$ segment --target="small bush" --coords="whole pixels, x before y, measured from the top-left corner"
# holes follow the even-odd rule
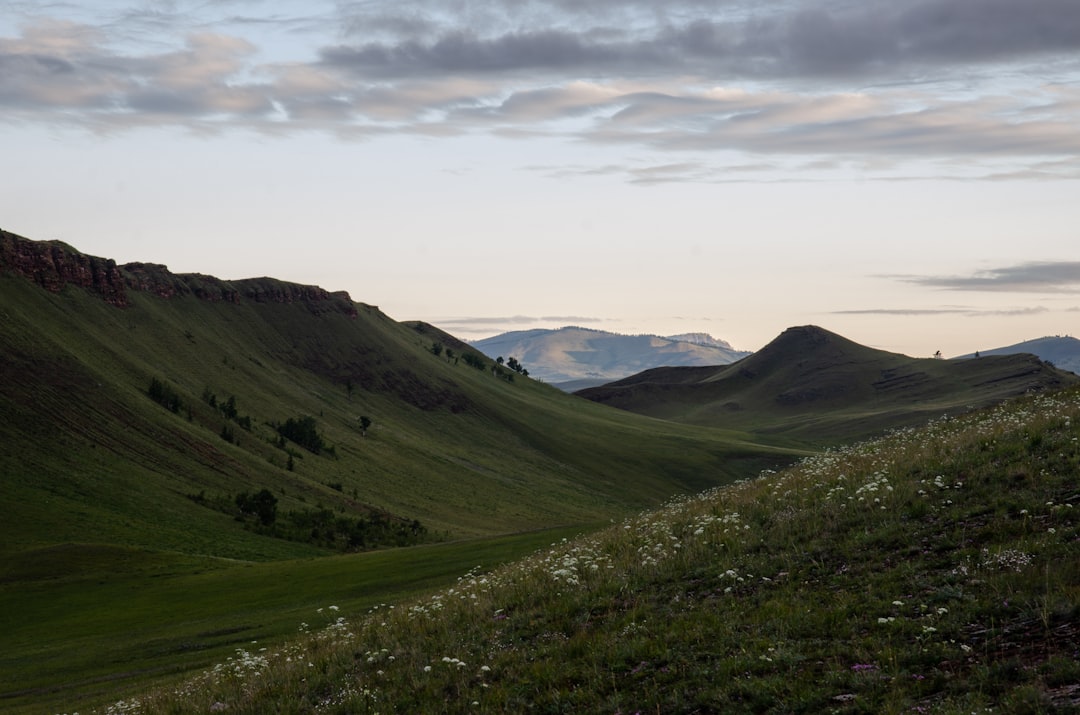
[[[180,408],[183,404],[177,392],[167,383],[155,377],[151,381],[147,393],[151,399],[175,413],[179,412]]]

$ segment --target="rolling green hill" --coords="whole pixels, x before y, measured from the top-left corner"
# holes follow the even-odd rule
[[[936,415],[964,411],[1028,392],[1054,389],[1080,381],[1074,374],[1058,370],[1031,355],[986,356],[969,360],[919,359],[869,348],[815,326],[792,327],[758,352],[735,363],[721,366],[656,368],[604,386],[578,391],[577,395],[624,410],[683,423],[746,430],[768,440],[789,440],[793,443],[833,444],[876,435],[887,429],[922,423]]]
[[[115,267],[126,278],[122,307],[103,300],[100,292],[63,282],[53,292],[9,269],[0,275],[3,298],[0,351],[4,494],[13,516],[3,524],[3,548],[9,551],[86,540],[228,557],[261,559],[311,555],[319,550],[257,535],[211,505],[217,498],[267,489],[276,495],[278,512],[323,507],[339,513],[421,523],[429,534],[457,538],[605,519],[685,491],[743,476],[784,455],[738,435],[664,424],[593,406],[520,376],[494,375],[492,362],[461,346],[452,360],[431,353],[432,342],[454,343],[431,326],[404,325],[344,296],[270,279],[225,282],[203,276],[175,276],[161,266]],[[304,420],[325,447],[316,454],[295,439],[284,439],[277,427]],[[154,384],[176,398],[175,412],[148,394]],[[661,475],[646,467],[656,458],[670,465]],[[359,417],[372,420],[365,434]]]
[[[97,688],[124,688],[143,677],[204,665],[244,641],[278,638],[296,628],[295,613],[312,605],[370,606],[388,594],[428,588],[456,577],[462,564],[489,564],[526,553],[555,534],[578,533],[681,493],[693,492],[790,461],[802,453],[757,443],[743,433],[667,423],[595,405],[504,369],[432,326],[400,323],[344,294],[267,278],[231,281],[144,264],[119,265],[56,242],[36,242],[0,231],[0,614],[0,709],[50,702],[60,711],[65,698]],[[455,350],[434,355],[434,342]],[[406,544],[414,548],[363,553]]]
[[[569,540],[497,570],[471,569],[453,586],[429,596],[360,612],[338,612],[280,648],[241,647],[232,658],[182,683],[147,690],[114,705],[113,712],[136,713],[524,713],[786,713],[977,714],[1075,713],[1080,711],[1080,559],[1080,500],[1075,479],[1080,467],[1080,391],[1072,390],[1030,397],[818,455],[790,469],[673,502],[591,535]]]

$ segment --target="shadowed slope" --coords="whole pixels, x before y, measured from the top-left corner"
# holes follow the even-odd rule
[[[256,532],[231,517],[228,506],[236,495],[267,490],[277,497],[279,511],[323,510],[352,519],[418,521],[434,536],[469,536],[592,521],[661,501],[669,495],[744,476],[786,457],[776,450],[747,442],[746,435],[675,426],[590,405],[524,377],[511,381],[477,352],[434,328],[399,324],[372,306],[354,302],[345,294],[263,278],[232,282],[195,274],[176,275],[156,264],[117,265],[57,243],[39,243],[4,233],[0,250],[0,371],[0,459],[5,519],[0,540],[8,550],[87,540],[231,557],[264,559],[308,555],[322,550]],[[309,418],[327,449],[314,454],[277,431],[284,421]],[[431,353],[434,339],[476,357],[476,367]],[[178,398],[175,412],[160,406],[147,392],[155,380]],[[358,417],[373,421],[365,434]],[[236,414],[222,411],[231,398]]]

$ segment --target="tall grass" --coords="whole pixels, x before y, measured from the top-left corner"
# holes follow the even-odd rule
[[[558,543],[510,566],[464,574],[455,586],[423,600],[377,607],[366,613],[344,614],[329,604],[313,613],[288,646],[265,650],[255,642],[237,650],[233,658],[177,686],[165,686],[105,709],[111,713],[372,713],[405,712],[785,713],[794,712],[953,713],[1080,712],[1080,391],[1033,397],[810,457],[791,469],[675,501],[592,535]]]

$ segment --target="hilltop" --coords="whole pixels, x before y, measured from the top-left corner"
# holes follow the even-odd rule
[[[968,360],[921,359],[869,348],[816,326],[791,327],[758,352],[727,366],[655,368],[619,381],[574,393],[592,401],[657,418],[717,427],[738,426],[759,435],[830,443],[878,434],[886,429],[917,424],[940,413],[963,411],[1033,391],[1051,390],[1080,381],[1077,376],[1054,368],[1030,354],[982,357]]]
[[[735,350],[726,342],[701,333],[670,337],[650,335],[626,335],[586,328],[570,326],[557,329],[538,329],[510,332],[473,342],[475,347],[490,357],[514,357],[526,365],[532,376],[565,389],[572,390],[616,380],[657,366],[691,366],[727,364],[744,357],[750,353]]]
[[[1041,338],[1025,341],[1009,346],[980,351],[978,356],[987,355],[1006,355],[1027,353],[1035,355],[1043,361],[1048,362],[1061,369],[1080,374],[1080,339],[1069,336],[1047,336]],[[976,356],[974,353],[961,356],[955,359],[970,359]]]

